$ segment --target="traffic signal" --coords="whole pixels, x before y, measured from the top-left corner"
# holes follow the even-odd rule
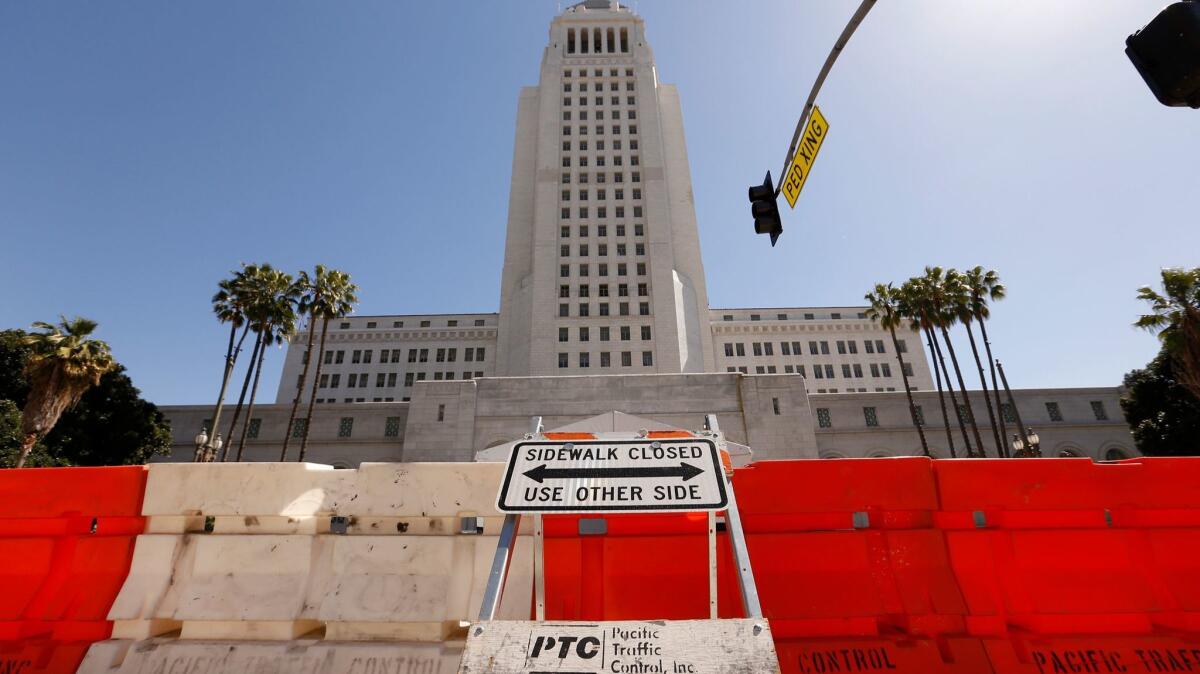
[[[774,246],[782,231],[781,218],[777,203],[777,198],[770,172],[768,171],[763,184],[759,186],[751,186],[748,192],[756,234],[769,234],[771,245]]]
[[[1200,0],[1184,0],[1167,6],[1144,27],[1127,38],[1125,52],[1160,103],[1168,106],[1200,108]]]

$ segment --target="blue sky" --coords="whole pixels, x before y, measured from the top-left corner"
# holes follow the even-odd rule
[[[217,281],[244,261],[267,261],[292,271],[323,263],[349,271],[361,288],[360,314],[497,311],[518,87],[534,84],[556,2],[127,2],[0,2],[0,327],[21,327],[62,314],[91,316],[148,399],[166,404],[210,402],[218,387],[225,332],[211,316],[209,300]],[[832,130],[777,249],[752,231],[745,190],[769,169],[777,175],[797,116],[816,72],[857,2],[753,2],[642,0],[636,8],[645,18],[662,80],[680,86],[711,306],[853,305],[877,281],[901,281],[928,264],[996,267],[1011,295],[994,309],[993,341],[1015,387],[1113,385],[1157,351],[1154,337],[1129,327],[1142,308],[1133,296],[1163,266],[1200,265],[1200,230],[1195,213],[1200,112],[1159,106],[1123,54],[1124,38],[1154,15],[1164,1],[884,0],[872,11],[835,68],[819,101]],[[283,353],[273,352],[265,381],[276,381]]]

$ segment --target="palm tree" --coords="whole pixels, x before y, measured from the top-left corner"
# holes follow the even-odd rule
[[[1152,313],[1141,316],[1133,325],[1147,330],[1156,331],[1164,349],[1175,360],[1178,381],[1200,401],[1200,267],[1188,270],[1181,268],[1166,268],[1161,270],[1163,294],[1158,293],[1149,286],[1139,288],[1138,298],[1151,304]]]
[[[102,376],[118,367],[106,342],[89,338],[99,324],[88,319],[77,317],[69,321],[62,315],[58,325],[41,322],[34,323],[33,327],[44,332],[28,334],[24,341],[32,349],[25,366],[25,372],[31,387],[22,414],[22,427],[23,440],[16,466],[21,469],[35,444],[53,428],[63,412],[74,406],[86,391],[99,383]]]
[[[235,461],[241,462],[250,425],[264,358],[267,347],[284,343],[294,334],[296,326],[296,305],[301,289],[293,280],[292,275],[276,270],[272,270],[265,282],[265,291],[261,301],[255,304],[250,313],[250,318],[259,337],[260,346],[256,362],[253,366],[255,374],[240,438]],[[232,429],[229,442],[232,443]]]
[[[932,329],[932,323],[927,316],[926,304],[921,279],[913,277],[903,284],[900,290],[901,310],[902,316],[909,319],[911,329],[920,331],[925,335],[931,359],[934,365],[935,380],[938,393],[940,408],[951,458],[957,458],[945,402],[941,373],[946,368],[937,344],[936,336]],[[956,402],[950,389],[952,403]],[[949,389],[949,377],[947,376],[946,385]],[[965,441],[967,440],[964,429],[963,436]],[[969,454],[969,441],[967,444]],[[959,419],[961,429],[961,417]]]
[[[322,303],[311,308],[314,317],[319,316],[322,320],[322,329],[319,352],[323,352],[329,323],[331,319],[344,317],[353,311],[354,306],[357,302],[357,286],[351,282],[348,274],[335,270],[330,270],[323,279],[316,279],[317,285],[322,288],[320,295],[323,299]],[[311,388],[306,422],[297,461],[304,462],[311,428],[316,395],[322,367],[323,359],[319,359]]]
[[[1007,434],[1001,407],[1001,398],[998,389],[995,366],[986,329],[985,322],[990,315],[989,302],[1004,299],[1006,292],[1005,288],[1001,283],[997,272],[993,270],[984,271],[981,266],[976,266],[961,275],[969,296],[960,317],[966,329],[977,365],[995,440],[1001,457],[1008,457]],[[987,384],[972,331],[972,322],[978,323],[989,363],[994,397],[995,413],[993,414],[993,399],[989,397]]]
[[[962,393],[967,421],[971,428],[973,437],[980,456],[986,456],[968,392],[948,329],[958,320],[958,307],[966,303],[967,294],[960,273],[953,269],[943,270],[939,267],[925,267],[926,285],[935,318],[935,326],[941,333],[953,365],[960,392]]]
[[[300,290],[298,309],[300,315],[308,317],[308,337],[303,366],[284,439],[280,460],[285,461],[298,409],[306,382],[309,367],[313,360],[317,360],[317,368],[313,381],[305,426],[303,430],[299,460],[304,461],[316,392],[316,383],[319,379],[329,319],[346,316],[357,302],[357,286],[350,282],[349,274],[328,268],[323,265],[317,265],[312,276],[303,270],[297,282]],[[319,349],[313,354],[313,344],[317,319],[322,320],[322,331]]]
[[[276,273],[270,264],[256,265],[244,265],[238,280],[237,288],[243,319],[246,323],[246,330],[253,330],[256,334],[255,341],[233,416],[219,460],[224,461],[229,451],[233,436],[244,405],[254,366],[263,347],[261,335],[254,328],[253,321],[249,320],[250,315],[269,293],[268,282],[272,274]],[[197,457],[197,461],[214,461],[218,458],[211,452]],[[212,437],[216,438],[219,430],[218,419],[214,417]]]
[[[906,370],[904,360],[896,334],[896,326],[902,324],[901,305],[898,291],[890,284],[876,284],[873,292],[868,293],[865,297],[869,304],[866,314],[869,319],[879,322],[881,326],[889,330],[900,369],[909,406],[911,419],[918,432],[924,455],[930,456],[929,450],[922,425],[919,421]]]
[[[243,269],[233,273],[232,277],[218,282],[219,291],[212,298],[213,310],[219,322],[230,324],[230,332],[225,359],[224,370],[220,390],[212,418],[212,438],[216,438],[227,387],[232,375],[238,355],[250,329],[245,319],[245,281],[247,273],[247,266],[243,264]],[[236,338],[238,328],[242,328],[241,338]],[[196,461],[203,459],[198,450]]]

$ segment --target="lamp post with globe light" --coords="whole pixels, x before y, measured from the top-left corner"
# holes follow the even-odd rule
[[[1040,439],[1036,432],[1030,427],[1025,430],[1025,439],[1017,434],[1013,434],[1012,446],[1014,450],[1014,457],[1041,457],[1040,444]],[[1029,440],[1027,445],[1025,440]]]
[[[223,446],[223,442],[219,433],[217,433],[210,443],[206,428],[202,427],[201,431],[194,438],[195,451],[194,458],[194,462],[213,462]]]

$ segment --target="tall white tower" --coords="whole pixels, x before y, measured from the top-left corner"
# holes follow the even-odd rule
[[[570,7],[552,21],[538,86],[522,88],[519,101],[501,294],[496,373],[501,376],[575,374],[715,372],[707,298],[679,98],[676,87],[660,83],[642,19],[613,0],[588,0]]]

